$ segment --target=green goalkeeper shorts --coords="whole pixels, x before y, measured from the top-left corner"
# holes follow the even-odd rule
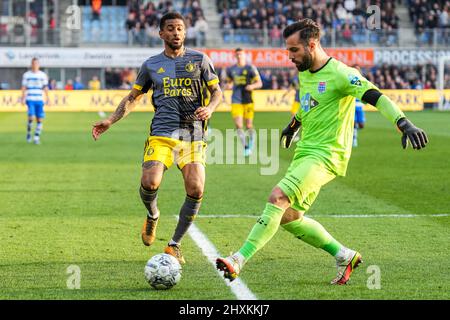
[[[296,210],[304,212],[308,210],[318,195],[321,187],[336,177],[336,175],[320,160],[314,157],[306,156],[307,157],[294,158],[289,167],[285,176],[277,185],[289,199],[292,208]]]

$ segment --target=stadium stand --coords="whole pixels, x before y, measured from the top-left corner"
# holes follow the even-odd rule
[[[380,6],[381,10],[382,32],[367,34],[366,29],[366,9],[368,1],[357,1],[353,0],[339,1],[319,1],[299,0],[295,1],[277,0],[247,0],[231,1],[217,0],[218,11],[221,16],[222,26],[226,31],[223,35],[224,43],[235,42],[254,44],[262,44],[262,38],[259,33],[255,33],[255,29],[262,28],[276,44],[280,44],[280,31],[288,24],[301,18],[310,18],[316,20],[321,26],[324,31],[322,37],[324,45],[330,45],[334,36],[337,45],[353,45],[368,42],[391,46],[398,42],[398,17],[395,12],[395,0],[383,1],[383,6],[379,0],[370,2]]]
[[[159,21],[162,15],[170,11],[177,11],[182,13],[186,18],[188,26],[189,39],[189,43],[193,45],[205,45],[205,36],[208,26],[202,9],[198,0],[179,0],[171,1],[165,0],[157,1],[145,1],[129,0],[127,6],[103,6],[100,13],[96,13],[91,6],[83,6],[83,42],[88,43],[113,43],[155,47],[161,45],[161,41],[159,38]]]
[[[164,13],[174,10],[181,12],[186,18],[187,24],[186,45],[192,47],[234,48],[238,46],[249,47],[283,47],[282,30],[288,24],[302,17],[314,18],[323,28],[322,40],[325,47],[413,47],[417,45],[426,48],[440,46],[445,49],[450,41],[449,17],[450,1],[446,0],[429,1],[425,0],[294,0],[217,0],[212,3],[200,0],[151,0],[79,1],[82,9],[82,29],[80,41],[73,46],[85,46],[124,47],[128,46],[159,47],[163,44],[159,37],[159,20]],[[61,11],[57,9],[55,0],[46,0],[46,9],[41,1],[30,2],[28,14],[23,10],[24,6],[11,6],[12,1],[3,1],[0,7],[0,45],[61,45],[58,26],[63,25]],[[371,68],[362,68],[365,75],[382,89],[399,88],[436,88],[437,76],[437,66],[423,61],[416,66],[381,65]],[[137,69],[105,68],[90,71],[81,77],[86,88],[89,80],[94,74],[100,78],[104,89],[129,88],[135,74]],[[261,68],[260,72],[263,79],[264,89],[288,89],[292,70],[277,68]],[[381,30],[367,30],[366,11],[368,5],[378,5],[381,9]],[[11,24],[8,15],[19,21],[22,16],[30,28],[30,38],[25,42],[24,23]],[[68,79],[76,79],[66,71],[54,88],[63,88]],[[15,87],[4,78],[1,85],[4,89]],[[449,87],[449,75],[446,71],[444,87]]]
[[[438,0],[433,1],[421,0],[408,0],[409,17],[414,24],[416,35],[418,45],[432,45],[434,38],[434,32],[437,28],[436,38],[443,40],[443,44],[450,44],[449,35],[449,27],[450,29],[449,21],[450,1]]]
[[[101,9],[101,13],[96,16],[94,15],[90,6],[82,6],[82,20],[83,36],[82,38],[84,43],[127,43],[127,33],[124,27],[127,20],[127,8],[122,6],[103,6]]]

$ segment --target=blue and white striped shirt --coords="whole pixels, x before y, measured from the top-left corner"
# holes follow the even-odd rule
[[[43,89],[48,86],[48,77],[44,72],[40,71],[36,72],[28,71],[24,73],[22,80],[22,85],[26,90],[26,101],[44,101],[43,96]]]

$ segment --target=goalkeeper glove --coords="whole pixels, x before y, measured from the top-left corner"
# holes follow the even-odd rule
[[[414,149],[420,149],[425,147],[428,142],[427,134],[421,129],[415,126],[406,118],[402,118],[397,121],[397,127],[403,133],[401,140],[403,149],[407,149],[409,142]]]
[[[286,128],[282,131],[281,135],[280,142],[283,148],[289,148],[291,145],[294,138],[297,134],[301,126],[301,122],[294,116],[291,121]]]

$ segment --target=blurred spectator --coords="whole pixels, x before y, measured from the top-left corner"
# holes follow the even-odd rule
[[[208,30],[208,24],[203,16],[201,15],[195,23],[194,27],[197,34],[196,41],[197,48],[198,47],[204,47],[206,43],[206,33]]]
[[[124,68],[120,73],[120,83],[125,82],[129,84],[130,84],[134,83],[136,76],[135,72],[133,69],[129,68]]]
[[[187,26],[186,31],[186,40],[185,42],[186,46],[192,47],[196,45],[196,30],[194,26],[192,25],[192,21],[191,19],[187,19],[186,22]]]
[[[282,36],[282,31],[279,27],[279,26],[275,24],[272,28],[269,33],[269,37],[271,40],[271,45],[276,47],[280,47],[283,45]]]
[[[352,32],[349,24],[345,23],[343,27],[342,35],[342,39],[343,39],[345,45],[349,45],[351,46],[355,45],[352,38]]]
[[[147,24],[146,25],[146,36],[147,34],[148,43],[150,47],[154,47],[160,45],[162,40],[160,39],[159,34],[159,27],[157,21],[154,21],[151,25]]]
[[[271,87],[271,81],[272,73],[270,69],[264,69],[261,73],[260,71],[260,76],[263,83],[263,85],[262,89],[270,89]]]
[[[148,25],[147,23],[145,14],[141,13],[143,14],[140,14],[138,22],[136,23],[135,30],[135,38],[138,44],[139,44],[142,46],[143,46],[147,43],[146,38],[146,26]]]
[[[72,79],[68,79],[64,88],[64,90],[71,90],[75,89],[73,87],[73,81]]]
[[[112,89],[116,86],[115,85],[114,73],[110,67],[109,67],[105,69],[105,74],[104,72],[105,80],[105,88],[108,89]]]
[[[130,12],[126,21],[125,24],[126,29],[128,37],[128,41],[129,43],[134,41],[137,35],[136,30],[136,25],[135,14],[136,13]]]
[[[173,2],[169,0],[152,1],[132,0],[128,0],[128,17],[125,23],[125,27],[128,34],[128,43],[132,44],[136,43],[142,45],[158,46],[162,43],[159,37],[159,21],[162,15],[170,11],[179,10],[186,19],[186,28],[191,27],[187,39],[187,45],[194,46],[205,46],[206,42],[206,33],[208,29],[208,25],[204,17],[203,11],[198,0],[179,0],[176,7]]]
[[[223,36],[225,43],[236,42],[262,45],[283,46],[282,41],[277,41],[278,28],[281,32],[289,24],[302,18],[310,18],[314,20],[322,27],[322,43],[329,46],[334,38],[342,45],[350,45],[360,43],[378,43],[381,39],[388,45],[397,43],[398,17],[395,12],[395,0],[369,0],[362,0],[358,1],[352,0],[298,0],[294,1],[280,0],[243,0],[230,2],[217,0],[221,20]],[[381,15],[386,30],[376,30],[372,32],[367,32],[366,20],[366,9],[369,4],[374,4],[381,8]],[[370,39],[368,36],[374,34]],[[267,43],[264,39],[268,39]]]
[[[88,86],[90,90],[100,90],[101,88],[101,84],[97,76],[93,76],[91,80],[89,81]]]
[[[48,84],[49,90],[56,90],[57,88],[57,83],[55,79],[50,79],[49,82],[49,86]]]
[[[119,88],[117,89],[124,90],[131,90],[132,86],[132,85],[124,81],[123,81]]]
[[[78,75],[75,79],[74,83],[73,84],[73,90],[81,90],[85,89],[85,87],[81,81],[81,79]]]
[[[92,16],[92,20],[99,20],[100,18],[101,12],[102,0],[91,0]]]
[[[446,0],[436,0],[432,1],[422,0],[408,0],[409,16],[415,27],[417,40],[418,45],[430,45],[436,40],[440,43],[445,44],[449,43],[448,30],[448,12],[450,5],[450,1]]]
[[[105,79],[105,89],[112,89],[131,88],[132,84],[134,83],[137,76],[137,70],[133,68],[122,68],[124,69],[116,68],[114,69],[110,68],[106,68],[104,73]]]

